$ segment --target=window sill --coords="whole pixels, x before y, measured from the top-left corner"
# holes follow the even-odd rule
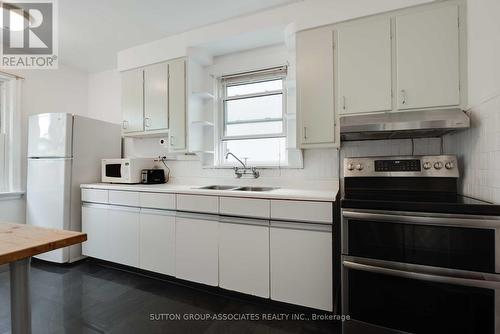
[[[275,165],[250,165],[249,163],[248,168],[250,168],[254,167],[258,170],[267,169],[303,169],[303,166],[294,166],[288,165],[284,166],[284,165],[279,166]],[[225,165],[207,165],[202,167],[205,169],[234,169],[234,167],[242,168],[242,166],[240,165],[229,166]]]
[[[0,192],[0,201],[8,200],[19,199],[23,197],[25,193],[26,192],[20,191],[11,191],[9,192]]]

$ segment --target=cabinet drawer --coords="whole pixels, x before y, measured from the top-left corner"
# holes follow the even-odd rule
[[[271,200],[271,219],[316,222],[327,223],[331,224],[333,219],[333,207],[332,202],[319,202],[284,200]]]
[[[120,205],[133,206],[139,206],[139,193],[137,192],[125,191],[111,191],[110,189],[109,194],[109,203],[112,204]]]
[[[269,200],[259,199],[242,198],[224,197],[220,197],[220,214],[227,215],[247,217],[251,217],[264,218],[268,219],[270,216],[270,207]]]
[[[177,210],[181,211],[198,212],[213,213],[218,214],[218,196],[188,195],[177,194]]]
[[[82,189],[81,196],[81,200],[84,202],[107,203],[108,203],[108,190],[92,189]]]
[[[151,193],[142,192],[139,196],[140,200],[140,206],[144,208],[155,208],[160,209],[175,210],[176,207],[175,202],[175,194]]]

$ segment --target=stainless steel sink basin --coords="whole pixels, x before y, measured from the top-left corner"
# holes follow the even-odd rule
[[[240,187],[232,190],[239,191],[247,191],[262,192],[271,191],[279,188],[274,187],[257,187],[248,186],[244,187]]]
[[[237,186],[219,185],[212,185],[208,186],[201,187],[198,189],[213,190],[233,190],[237,188]]]

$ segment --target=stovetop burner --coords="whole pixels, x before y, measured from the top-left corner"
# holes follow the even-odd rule
[[[477,199],[460,195],[457,191],[459,174],[456,157],[451,155],[442,155],[438,156],[412,156],[349,158],[344,159],[344,175],[342,208],[400,211],[412,211],[463,214],[494,215],[500,216],[500,206]]]

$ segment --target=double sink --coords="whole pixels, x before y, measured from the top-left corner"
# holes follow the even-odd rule
[[[240,191],[245,191],[262,192],[271,191],[279,188],[275,187],[255,187],[249,186],[239,187],[235,186],[219,185],[209,185],[211,186],[206,186],[198,188],[198,189],[211,190],[219,190]]]

